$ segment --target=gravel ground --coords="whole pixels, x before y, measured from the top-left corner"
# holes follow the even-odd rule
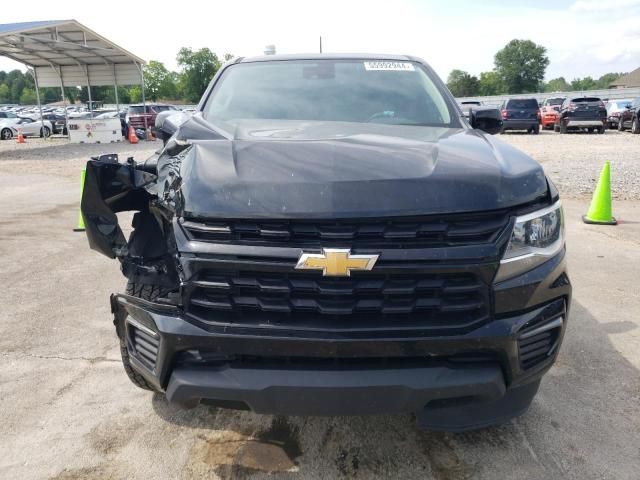
[[[554,182],[564,198],[578,198],[591,195],[594,189],[604,162],[610,160],[611,167],[612,196],[616,199],[640,199],[640,135],[634,135],[628,132],[619,132],[615,130],[607,130],[604,135],[595,134],[575,133],[563,135],[549,131],[542,131],[539,136],[512,132],[497,136],[502,140],[527,153],[542,164],[546,172]]]
[[[86,235],[71,232],[78,216],[79,172],[88,157],[105,151],[145,159],[160,143],[97,145],[68,145],[61,141],[28,140],[27,146],[0,141],[0,194],[5,208],[0,208],[0,306],[0,460],[0,479],[56,480],[248,478],[257,479],[395,478],[449,480],[488,479],[560,479],[637,480],[640,469],[640,327],[637,279],[640,262],[640,201],[619,201],[614,204],[615,214],[626,221],[615,227],[584,225],[578,218],[587,210],[588,194],[603,160],[612,159],[617,188],[638,194],[638,168],[632,163],[640,137],[609,132],[604,135],[505,135],[500,137],[526,151],[543,163],[565,194],[580,197],[564,201],[567,223],[569,269],[575,290],[568,328],[557,362],[545,378],[528,414],[501,426],[458,435],[416,431],[412,415],[336,418],[276,417],[201,406],[189,411],[175,410],[159,395],[137,389],[129,382],[122,367],[108,302],[109,293],[122,290],[125,283],[117,263],[88,249]]]

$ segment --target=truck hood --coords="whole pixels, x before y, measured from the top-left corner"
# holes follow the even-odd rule
[[[547,183],[541,166],[528,156],[508,145],[479,131],[455,128],[345,123],[339,122],[243,121],[228,129],[215,127],[197,115],[179,127],[174,139],[187,147],[179,153],[170,156],[171,142],[159,160],[157,187],[166,191],[157,193],[160,198],[174,198],[173,207],[181,215],[194,218],[338,218],[419,215],[495,210],[526,204],[547,195]]]

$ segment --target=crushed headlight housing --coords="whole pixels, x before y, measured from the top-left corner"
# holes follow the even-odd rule
[[[564,233],[564,216],[560,200],[552,206],[518,217],[514,226],[511,237],[495,279],[496,282],[502,281],[530,270],[543,263],[560,252],[564,247],[565,242]]]

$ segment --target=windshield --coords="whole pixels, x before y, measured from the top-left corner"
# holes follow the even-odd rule
[[[554,105],[560,105],[563,103],[564,99],[564,97],[562,98],[550,98],[546,100],[545,100],[544,104],[553,106]]]
[[[152,107],[152,109],[157,113],[170,110],[176,110],[178,109],[174,107],[169,105],[157,105]]]
[[[424,69],[417,63],[405,62],[350,60],[334,60],[306,61],[281,61],[259,62],[233,65],[225,70],[212,92],[204,108],[204,117],[213,123],[224,122],[232,124],[241,119],[257,119],[375,123],[430,126],[452,126],[453,116],[442,94]]]

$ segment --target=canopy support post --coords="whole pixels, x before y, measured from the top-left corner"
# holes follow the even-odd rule
[[[33,70],[33,74],[35,86],[37,102],[40,114],[40,120],[42,133],[44,138],[47,139],[46,138],[44,134],[44,123],[43,114],[40,96],[39,93],[39,87],[36,68],[34,65]]]
[[[144,113],[143,119],[144,119],[145,132],[145,136],[148,129],[147,116],[146,102],[145,95],[145,85],[143,69],[141,64],[136,64],[140,72],[141,82],[141,90],[142,98]]]
[[[119,115],[120,109],[118,91],[118,86],[116,70],[116,64],[113,64],[113,69],[114,85],[115,97],[116,105],[116,109]]]
[[[88,94],[89,103],[90,119],[90,123],[92,131],[93,131],[93,108],[91,90],[90,78],[88,65],[85,65],[85,69],[87,82]]]
[[[64,89],[64,82],[63,77],[62,68],[60,65],[58,73],[61,85],[61,90],[62,96],[63,106],[65,113],[65,123],[67,131],[67,138],[70,138],[69,129],[69,119],[67,106],[65,94]],[[64,129],[62,133],[64,134]]]

